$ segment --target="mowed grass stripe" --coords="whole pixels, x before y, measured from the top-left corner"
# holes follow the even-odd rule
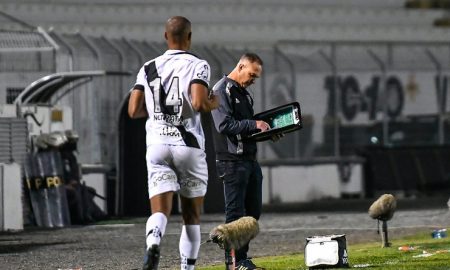
[[[373,270],[377,269],[390,270],[450,270],[450,237],[438,239],[431,238],[431,230],[424,230],[424,232],[415,235],[392,240],[392,246],[388,248],[381,248],[381,242],[373,242],[348,245],[348,255],[351,268]],[[269,270],[293,270],[308,269],[304,263],[304,256],[301,252],[290,255],[254,258],[255,264]],[[199,270],[224,270],[224,264],[203,267],[198,267]],[[405,251],[398,250],[401,246],[413,247],[413,250]],[[304,246],[305,243],[299,243],[299,246]]]

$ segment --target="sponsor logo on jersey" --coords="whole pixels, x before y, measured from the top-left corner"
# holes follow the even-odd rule
[[[203,70],[199,73],[197,73],[197,77],[206,81],[208,80],[208,65],[204,65],[203,68]]]
[[[156,114],[154,115],[153,116],[153,120],[156,121],[162,121],[166,122],[170,124],[178,125],[179,124],[183,121],[183,117],[182,116],[166,114]]]
[[[161,132],[160,134],[161,136],[176,137],[181,137],[181,134],[178,129],[174,127],[166,126],[167,127],[163,127]]]

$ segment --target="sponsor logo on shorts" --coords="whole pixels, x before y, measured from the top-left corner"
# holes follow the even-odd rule
[[[172,174],[162,174],[157,177],[154,177],[153,180],[153,185],[156,186],[158,185],[158,183],[163,181],[176,182],[176,176]]]
[[[200,187],[202,183],[200,180],[196,179],[189,179],[182,181],[180,184],[181,187],[189,188],[191,189]]]

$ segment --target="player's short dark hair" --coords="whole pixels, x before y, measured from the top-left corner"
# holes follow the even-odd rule
[[[184,38],[190,33],[191,29],[191,22],[186,18],[182,16],[174,16],[169,19],[166,24],[166,31],[175,39],[179,40]]]
[[[256,62],[257,63],[262,66],[263,65],[263,61],[262,60],[256,53],[248,52],[242,55],[240,59],[242,60],[245,59],[251,62],[252,63]]]

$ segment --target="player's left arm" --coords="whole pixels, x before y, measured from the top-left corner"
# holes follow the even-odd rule
[[[192,83],[190,87],[191,93],[192,106],[196,111],[203,112],[209,112],[215,109],[219,106],[219,97],[213,94],[209,93],[208,89],[207,88],[204,84],[196,83]]]
[[[209,112],[219,107],[219,97],[214,94],[208,90],[210,79],[210,68],[208,63],[203,60],[198,63],[195,68],[194,72],[194,76],[190,84],[190,94],[192,107],[199,112]]]

